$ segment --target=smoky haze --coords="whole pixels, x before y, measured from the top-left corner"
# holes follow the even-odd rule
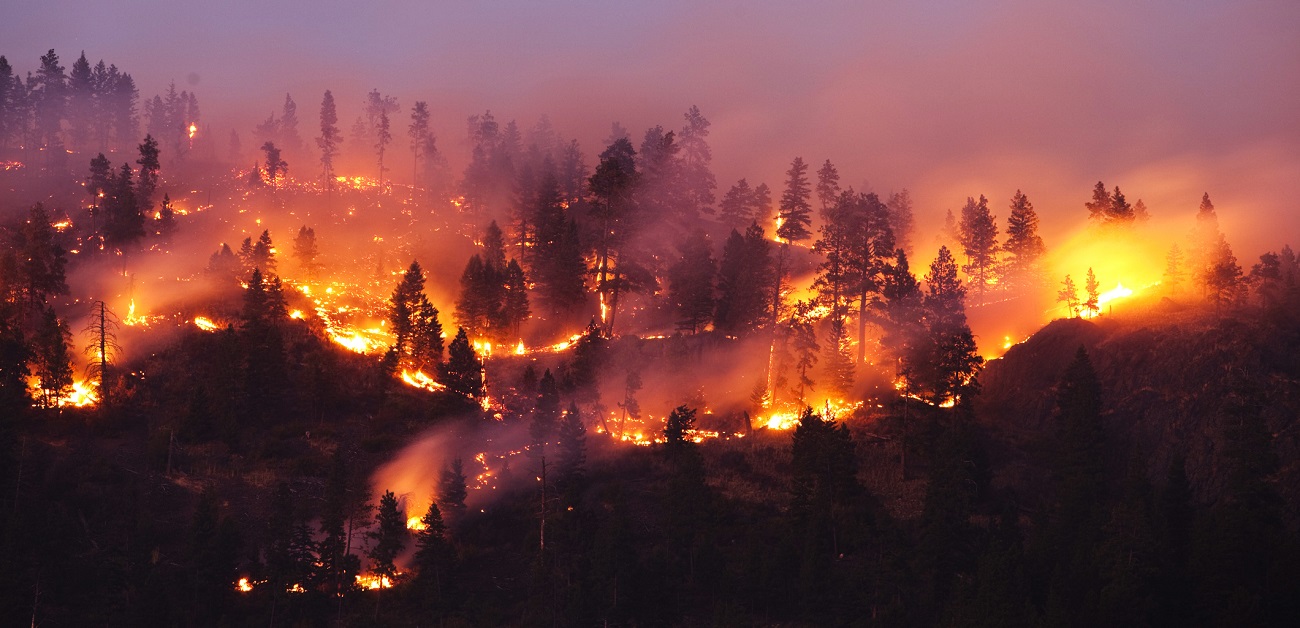
[[[798,3],[395,2],[366,3],[158,2],[83,3],[56,0],[11,8],[0,29],[5,54],[20,73],[35,68],[37,57],[53,47],[69,65],[79,51],[115,63],[136,77],[143,98],[164,91],[168,80],[199,95],[205,128],[222,140],[236,129],[251,153],[254,126],[293,94],[304,139],[314,138],[320,95],[329,88],[339,101],[340,126],[346,135],[371,88],[396,97],[403,111],[394,121],[394,177],[410,171],[404,131],[411,103],[428,100],[440,148],[458,173],[466,162],[465,117],[488,109],[527,130],[546,113],[562,137],[578,137],[589,162],[600,152],[611,121],[623,122],[634,138],[654,124],[676,129],[686,108],[696,104],[709,119],[719,193],[741,176],[779,188],[785,166],[795,154],[812,163],[834,160],[847,185],[884,194],[905,187],[912,190],[922,233],[971,195],[986,194],[997,209],[1019,188],[1035,200],[1049,247],[1083,222],[1083,204],[1097,179],[1144,200],[1154,216],[1191,220],[1203,191],[1211,192],[1230,240],[1247,254],[1281,245],[1274,234],[1300,231],[1292,200],[1299,195],[1300,82],[1293,80],[1300,55],[1300,5],[1288,2],[1112,2],[1079,4],[1030,2]],[[313,155],[290,167],[314,167]]]

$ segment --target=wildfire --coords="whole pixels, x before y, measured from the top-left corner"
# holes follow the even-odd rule
[[[254,585],[260,583],[255,583],[246,577],[241,577],[235,584],[236,590],[242,593],[249,593],[254,589]]]
[[[56,222],[51,225],[56,231],[62,232],[72,227],[73,223],[70,219],[63,219],[63,220]]]
[[[300,310],[294,309],[289,315],[291,319],[300,320],[304,318],[304,313]]]
[[[436,381],[419,370],[413,370],[403,369],[401,375],[401,379],[407,384],[413,387],[435,392],[446,389],[444,385]]]
[[[193,318],[193,324],[203,331],[213,332],[219,329],[218,325],[208,318],[201,316]]]
[[[375,574],[356,575],[357,585],[361,588],[369,590],[377,590],[383,588],[393,588],[393,582],[389,577]]]
[[[412,516],[407,519],[406,525],[407,529],[416,532],[427,530],[427,525],[422,520],[422,516]]]
[[[72,386],[72,392],[61,399],[59,403],[60,407],[70,406],[79,408],[93,405],[98,402],[98,386],[96,382],[79,381],[75,381]]]
[[[197,125],[193,123],[188,126],[188,139],[193,140],[195,136],[198,129]]]
[[[525,355],[527,351],[524,343],[521,339],[515,348],[514,353],[515,355],[520,356]]]

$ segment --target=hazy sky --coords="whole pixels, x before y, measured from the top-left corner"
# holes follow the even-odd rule
[[[779,187],[782,172],[795,154],[815,163],[831,158],[847,183],[883,192],[910,187],[923,220],[959,206],[967,195],[987,194],[1001,219],[1014,189],[1022,187],[1040,209],[1048,235],[1081,222],[1091,187],[1099,179],[1147,202],[1155,216],[1190,220],[1202,192],[1210,191],[1244,262],[1300,233],[1300,2],[1199,1],[1155,2],[946,1],[874,2],[534,1],[145,1],[94,2],[49,0],[8,7],[0,24],[0,50],[19,71],[34,70],[43,51],[54,47],[68,67],[83,48],[92,62],[102,58],[134,74],[144,97],[162,91],[169,79],[197,92],[206,123],[224,136],[233,127],[245,135],[292,92],[306,136],[314,129],[321,92],[334,90],[345,133],[370,88],[396,95],[405,111],[414,100],[429,101],[442,146],[455,157],[463,145],[464,117],[490,108],[501,120],[517,119],[525,130],[547,112],[562,135],[579,138],[591,162],[614,119],[639,136],[648,125],[680,126],[684,110],[697,104],[710,120],[720,192],[741,175]]]

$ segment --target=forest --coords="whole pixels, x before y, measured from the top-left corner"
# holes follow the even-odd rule
[[[907,190],[855,189],[830,160],[791,158],[781,180],[715,180],[709,120],[698,107],[636,135],[615,121],[601,146],[582,147],[544,117],[522,125],[484,110],[440,138],[426,101],[404,103],[382,92],[313,95],[310,114],[288,93],[255,128],[213,129],[194,90],[141,95],[128,69],[81,56],[69,64],[53,50],[29,64],[0,57],[0,598],[5,626],[398,626],[603,625],[1156,626],[1289,625],[1300,611],[1300,261],[1287,243],[1237,259],[1208,192],[1183,207],[1151,207],[1113,183],[1080,189],[1067,239],[1048,241],[1029,192],[973,190],[934,222]]]

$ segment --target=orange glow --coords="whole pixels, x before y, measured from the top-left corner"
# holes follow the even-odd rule
[[[200,330],[211,332],[216,331],[220,328],[211,319],[201,316],[193,318],[193,322]]]

